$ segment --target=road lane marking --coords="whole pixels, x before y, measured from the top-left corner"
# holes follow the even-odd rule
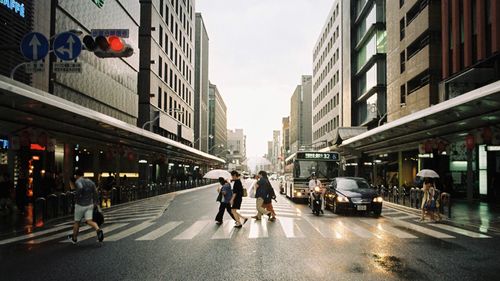
[[[106,214],[112,214],[122,212],[133,212],[137,213],[146,212],[151,211],[149,212],[158,211],[163,211],[164,209],[164,207],[147,208],[137,207],[133,207],[129,208],[122,208],[115,210],[105,211]]]
[[[268,237],[267,222],[267,221],[263,219],[259,220],[252,219],[251,222],[250,229],[249,238],[253,239],[256,238],[264,238]]]
[[[456,227],[448,225],[440,224],[432,224],[432,227],[435,227],[459,234],[470,237],[475,238],[491,238],[490,236],[474,232],[463,229]]]
[[[131,222],[136,221],[141,221],[154,219],[156,217],[154,217],[150,219],[146,218],[139,218],[119,219],[115,219],[105,220],[105,223],[111,224],[112,223]]]
[[[204,220],[200,221],[197,221],[187,229],[172,239],[177,240],[188,240],[192,239],[202,231],[211,221],[209,220]]]
[[[136,240],[140,241],[149,240],[155,240],[163,236],[183,223],[182,221],[172,221],[174,222],[169,222],[161,227],[141,237],[136,239]]]
[[[306,216],[302,217],[317,231],[320,233],[322,237],[327,238],[332,238],[341,239],[345,237],[346,236],[345,227],[343,227],[343,225],[337,223],[334,227],[334,223],[328,224],[325,223],[321,221],[316,218],[310,218]]]
[[[59,233],[49,236],[40,238],[27,241],[25,244],[38,244],[52,240],[59,239],[65,237],[67,237],[67,235],[72,234],[72,231],[67,231],[63,233]],[[85,226],[80,228],[80,231],[84,232],[85,231],[89,230],[90,228],[89,226]]]
[[[447,239],[454,238],[456,237],[447,234],[430,229],[425,227],[397,219],[392,220],[394,223],[407,228],[424,234],[430,236],[441,239]]]
[[[301,238],[305,237],[305,236],[296,223],[294,218],[287,218],[280,217],[278,220],[287,238]]]
[[[391,226],[390,227],[386,221],[386,224],[382,224],[379,220],[375,220],[364,219],[360,221],[375,227],[378,230],[395,236],[399,238],[406,239],[418,238],[418,237],[400,230]]]
[[[129,224],[126,223],[116,223],[118,224],[113,224],[102,228],[102,229],[104,233],[105,236],[105,238],[107,233],[125,226]],[[96,238],[96,234],[95,231],[91,231],[91,232],[83,234],[78,236],[78,241],[83,241],[92,238]],[[60,241],[60,243],[67,243],[71,242],[67,239]]]
[[[357,236],[363,238],[373,238],[374,236],[378,238],[382,238],[378,235],[374,234],[366,229],[358,225],[346,220],[347,221],[339,221],[339,224],[346,228]]]
[[[64,225],[62,226],[61,226],[45,230],[41,231],[39,231],[23,235],[16,237],[11,238],[3,240],[0,241],[0,245],[2,245],[10,243],[24,240],[40,236],[46,234],[58,231],[62,229],[67,229],[68,227],[68,225]]]
[[[120,220],[125,219],[123,220],[134,218],[148,219],[152,219],[157,217],[157,215],[136,215],[138,216],[130,215],[124,215],[122,216],[104,216],[104,219],[107,220]]]
[[[211,239],[230,239],[235,229],[234,224],[228,223],[226,223],[219,227]]]
[[[147,221],[140,224],[127,229],[116,234],[114,234],[106,238],[105,237],[106,241],[117,241],[132,235],[145,229],[149,227],[155,223],[148,221]]]

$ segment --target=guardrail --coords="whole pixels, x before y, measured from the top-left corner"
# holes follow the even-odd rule
[[[390,187],[378,186],[380,187],[375,187],[379,193],[384,199],[386,201],[405,206],[417,209],[421,209],[422,204],[423,192],[420,188],[413,187],[409,188],[398,187],[396,186]],[[445,215],[449,218],[451,218],[452,208],[452,199],[450,194],[436,189],[435,199],[439,201],[439,205],[438,209],[441,214]]]
[[[156,196],[181,190],[188,189],[213,183],[212,181],[205,179],[195,180],[179,181],[171,183],[151,183],[137,186],[135,185],[114,187],[108,191],[98,189],[98,198],[101,206],[104,200],[109,200],[110,206]],[[39,197],[34,200],[33,205],[33,225],[37,225],[41,222],[69,215],[74,213],[75,195],[75,191],[69,191],[64,193],[51,194],[46,197]]]

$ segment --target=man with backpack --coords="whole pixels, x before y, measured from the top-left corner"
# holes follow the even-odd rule
[[[269,190],[268,185],[270,185],[269,181],[267,178],[267,173],[264,171],[260,171],[258,174],[258,180],[256,184],[255,183],[256,189],[255,195],[256,201],[256,203],[257,215],[251,217],[257,220],[261,220],[261,216],[264,214],[265,215],[269,215],[271,212],[266,209],[263,205],[264,205],[264,201],[269,195]]]
[[[83,177],[83,170],[77,169],[75,173],[76,180],[75,183],[76,191],[75,198],[75,207],[74,216],[73,233],[72,235],[68,235],[68,239],[74,244],[76,244],[79,230],[80,222],[82,218],[85,218],[86,223],[90,226],[95,229],[98,241],[102,242],[104,238],[103,231],[99,227],[97,223],[93,221],[93,214],[94,206],[98,204],[98,196],[96,187],[94,183],[89,179]]]

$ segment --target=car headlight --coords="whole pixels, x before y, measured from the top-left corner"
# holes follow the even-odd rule
[[[302,193],[300,191],[296,193],[298,195],[296,196],[300,196],[298,197],[302,196]]]
[[[320,188],[321,187],[317,186],[313,189],[317,192],[321,191],[320,190]]]
[[[340,202],[349,202],[349,199],[346,197],[342,195],[338,195],[337,197],[337,201]]]
[[[373,202],[379,203],[383,202],[383,198],[379,196],[380,197],[377,197],[373,198]]]

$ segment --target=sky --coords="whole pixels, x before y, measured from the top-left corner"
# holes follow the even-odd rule
[[[296,86],[300,83],[301,75],[312,75],[312,52],[332,5],[333,0],[197,0],[195,9],[202,14],[209,37],[209,80],[217,86],[227,106],[227,129],[242,128],[247,137],[247,157],[262,156],[267,153],[267,141],[272,139],[272,130],[281,130],[282,118],[288,116],[290,111],[290,98]]]

